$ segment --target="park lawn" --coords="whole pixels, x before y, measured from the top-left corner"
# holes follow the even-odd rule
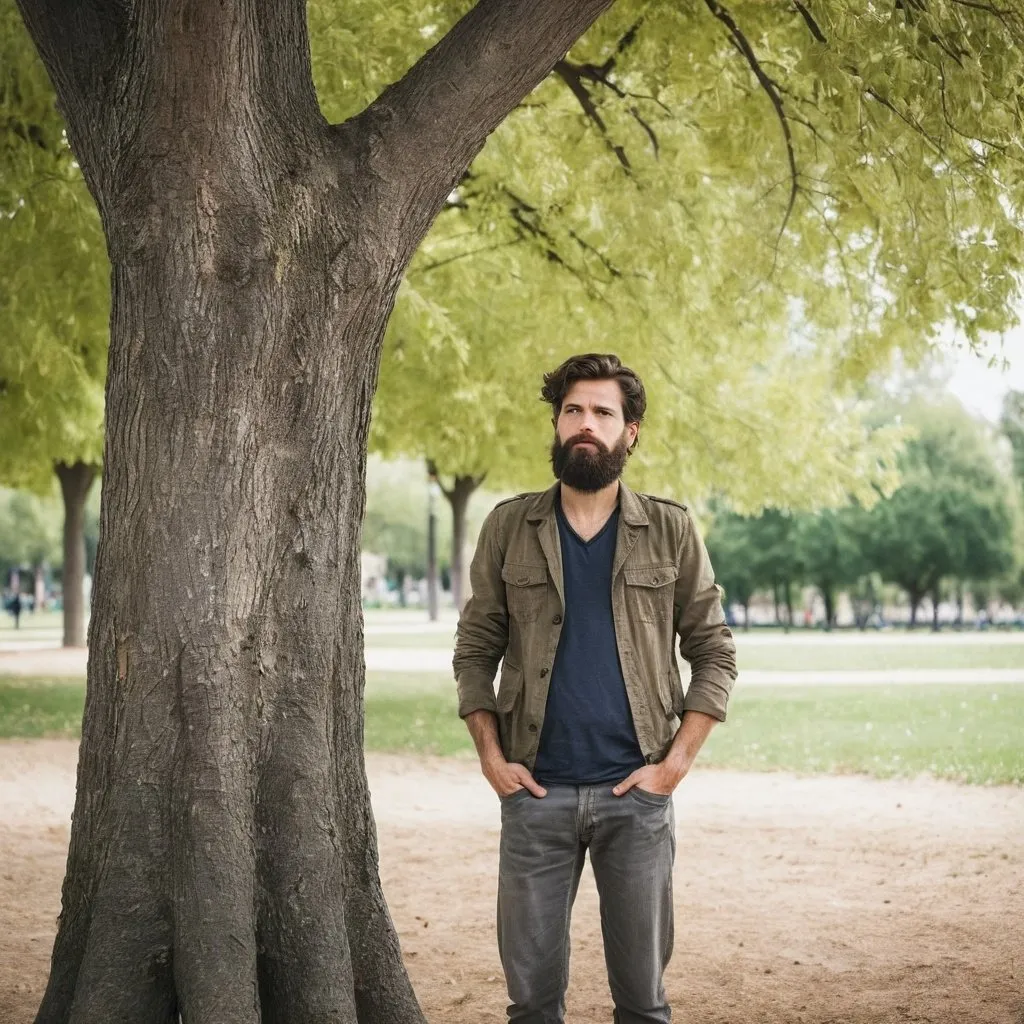
[[[38,639],[41,633],[49,632],[59,636],[63,629],[63,613],[59,610],[51,610],[36,612],[23,612],[20,618],[20,627],[15,630],[13,617],[5,610],[0,610],[0,641],[15,641],[19,639]]]
[[[0,739],[18,738],[71,737],[79,737],[84,704],[85,688],[84,681],[61,679],[45,679],[0,676]]]
[[[699,759],[702,766],[754,771],[785,770],[808,774],[861,773],[883,778],[927,775],[974,784],[1024,784],[1024,685],[966,686],[915,686],[811,686],[759,687],[737,692],[731,703],[728,723],[714,730]],[[456,700],[445,678],[371,672],[367,690],[366,742],[368,749],[448,755],[473,752],[464,724],[456,717]]]
[[[1024,685],[967,686],[760,687],[737,691],[730,707],[729,723],[714,731],[700,757],[701,765],[740,770],[785,770],[808,774],[862,773],[878,777],[906,777],[922,774],[974,784],[1024,784]],[[371,750],[447,756],[472,754],[472,745],[464,725],[457,717],[454,687],[446,676],[403,673],[368,673],[366,697],[366,747]],[[77,736],[84,695],[83,683],[0,678],[0,737]]]

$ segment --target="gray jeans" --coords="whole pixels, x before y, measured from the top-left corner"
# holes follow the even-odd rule
[[[673,945],[672,865],[675,852],[674,815],[671,798],[633,789],[622,797],[615,797],[608,786],[550,786],[546,798],[534,798],[525,788],[502,800],[497,920],[498,943],[510,999],[509,1020],[521,1024],[563,1024],[568,979],[570,915],[588,848],[599,896],[606,965],[614,1006],[614,1024],[664,1024],[671,1019],[662,981]]]

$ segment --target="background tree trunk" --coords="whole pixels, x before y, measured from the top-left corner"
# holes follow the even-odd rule
[[[825,608],[825,628],[826,632],[831,632],[835,622],[835,596],[833,587],[829,585],[825,585],[819,588],[822,595],[823,601]]]
[[[63,647],[82,647],[86,646],[84,594],[83,590],[86,558],[85,541],[85,505],[98,468],[79,462],[72,464],[58,463],[54,469],[60,482],[64,506],[63,543]]]
[[[452,595],[457,611],[461,612],[469,596],[468,567],[466,559],[467,533],[467,513],[470,500],[473,494],[483,482],[485,476],[457,475],[449,488],[441,483],[441,489],[451,508],[452,522],[451,577]],[[437,466],[433,460],[428,460],[428,472],[440,482]]]
[[[917,622],[917,615],[920,603],[923,595],[916,591],[908,591],[908,597],[910,605],[910,612],[909,629],[915,629]]]

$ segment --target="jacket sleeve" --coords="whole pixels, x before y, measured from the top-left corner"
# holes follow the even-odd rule
[[[470,569],[471,596],[461,614],[457,630],[453,666],[458,690],[460,718],[480,709],[497,712],[493,681],[508,644],[508,616],[504,583],[501,576],[504,559],[499,536],[499,514],[493,509],[483,523]]]
[[[674,599],[675,627],[680,639],[679,644],[680,654],[691,666],[691,679],[684,701],[684,709],[702,712],[721,721],[725,721],[727,704],[737,673],[735,644],[731,631],[725,622],[720,589],[716,584],[708,552],[693,521],[687,513],[684,529],[678,576]]]

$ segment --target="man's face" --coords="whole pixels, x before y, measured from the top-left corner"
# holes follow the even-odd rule
[[[622,394],[619,384],[613,380],[588,380],[575,383],[565,397],[555,425],[556,434],[551,453],[552,466],[556,477],[569,486],[581,491],[597,491],[614,482],[622,473],[630,447],[635,441],[639,426],[635,423],[626,424],[623,417]]]

